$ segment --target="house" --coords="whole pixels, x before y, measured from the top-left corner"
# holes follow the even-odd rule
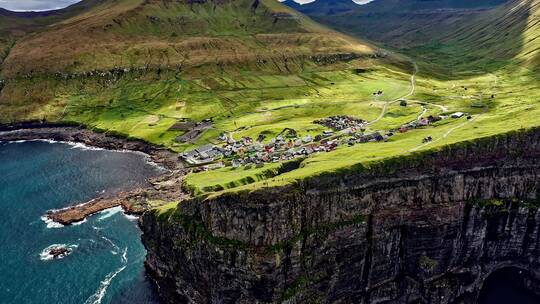
[[[225,167],[224,163],[223,162],[219,162],[219,163],[212,164],[207,166],[208,170],[213,170]]]
[[[457,119],[463,117],[465,114],[462,112],[455,112],[457,113],[453,113],[451,116],[452,118]]]
[[[210,151],[214,149],[214,146],[210,144],[207,144],[196,148],[195,151],[200,154],[201,153],[205,153]]]
[[[217,138],[221,141],[226,142],[228,139],[228,135],[227,137],[226,133],[223,133]]]
[[[333,132],[331,131],[325,130],[327,131],[323,131],[323,137],[328,137],[332,136]]]
[[[385,140],[384,139],[384,137],[378,132],[376,132],[372,134],[374,140],[378,142]]]
[[[419,125],[422,126],[428,126],[430,122],[429,121],[427,118],[421,118],[418,122]]]
[[[232,164],[233,168],[237,168],[241,166],[242,162],[241,161],[237,159],[233,159],[232,162]]]

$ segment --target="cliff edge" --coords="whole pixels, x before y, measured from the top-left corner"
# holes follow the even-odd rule
[[[146,265],[150,275],[158,284],[161,297],[168,303],[467,303],[474,303],[487,276],[498,269],[511,266],[528,272],[528,287],[540,293],[540,238],[539,185],[540,128],[505,134],[450,146],[438,151],[429,151],[393,159],[371,168],[352,168],[346,172],[313,178],[290,186],[183,201],[174,209],[147,213],[142,219],[143,241],[148,251]]]

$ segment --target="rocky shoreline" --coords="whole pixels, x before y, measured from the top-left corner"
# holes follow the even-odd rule
[[[155,207],[156,201],[165,203],[179,200],[188,196],[179,186],[185,173],[184,164],[179,160],[178,155],[162,147],[150,144],[140,140],[131,140],[103,133],[97,133],[80,126],[53,124],[38,122],[29,122],[20,124],[0,125],[0,141],[43,140],[49,140],[60,142],[80,143],[90,147],[102,148],[108,150],[140,152],[148,155],[152,162],[166,169],[166,173],[148,179],[148,184],[132,189],[118,189],[84,203],[57,210],[51,210],[45,215],[49,219],[63,225],[68,225],[79,222],[96,213],[114,207],[121,206],[127,214],[140,215],[151,207]]]
[[[185,167],[179,159],[177,154],[157,145],[150,144],[141,140],[133,140],[105,133],[100,133],[87,129],[82,126],[77,126],[66,124],[59,124],[36,122],[26,122],[28,123],[8,124],[0,124],[0,141],[40,140],[49,140],[61,142],[68,142],[81,143],[87,146],[101,148],[109,150],[142,152],[150,156],[153,162],[170,170],[179,170]]]
[[[70,225],[84,220],[88,217],[104,210],[116,207],[121,206],[125,213],[131,215],[141,215],[147,210],[156,206],[156,202],[161,202],[165,203],[182,200],[189,196],[180,189],[182,188],[177,185],[181,184],[184,173],[183,171],[174,171],[149,179],[147,186],[139,187],[134,189],[114,192],[108,195],[95,198],[87,202],[77,205],[58,210],[51,210],[46,215],[47,218],[57,223],[64,225]]]

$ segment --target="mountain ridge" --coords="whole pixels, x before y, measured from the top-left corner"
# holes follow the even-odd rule
[[[197,49],[207,48],[209,44],[222,44],[217,48],[236,48],[235,53],[252,57],[260,48],[255,44],[262,43],[271,48],[274,42],[282,45],[276,51],[286,51],[291,48],[291,56],[300,55],[315,55],[325,53],[348,53],[353,52],[370,53],[370,47],[365,47],[341,34],[320,27],[282,5],[268,1],[261,1],[258,8],[250,8],[255,3],[247,0],[233,1],[225,1],[217,4],[205,3],[190,4],[168,1],[148,1],[123,0],[111,2],[107,1],[92,7],[92,12],[69,18],[51,26],[43,32],[30,35],[18,41],[3,65],[3,77],[10,77],[38,71],[57,70],[52,72],[92,70],[96,68],[103,70],[117,66],[123,66],[122,61],[135,65],[143,66],[148,59],[140,60],[136,53],[143,51],[139,46],[156,57],[161,56],[155,53],[165,52],[169,64],[178,64],[187,62],[197,56]],[[226,62],[227,54],[221,53],[205,61],[220,61],[218,57],[224,57]],[[208,17],[196,19],[197,13]],[[192,64],[196,65],[203,62],[194,60]],[[90,60],[89,56],[101,59]],[[208,40],[200,37],[214,37]],[[118,43],[119,49],[113,45]],[[232,20],[225,22],[220,19]]]

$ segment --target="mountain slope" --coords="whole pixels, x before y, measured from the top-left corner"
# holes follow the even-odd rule
[[[80,13],[30,33],[17,41],[2,66],[0,85],[0,122],[39,120],[83,124],[91,128],[139,138],[180,151],[213,140],[222,132],[237,128],[254,133],[258,130],[273,134],[292,124],[299,130],[319,130],[312,120],[343,112],[343,107],[355,105],[356,98],[370,97],[375,86],[399,93],[407,84],[411,66],[405,59],[384,53],[365,43],[324,27],[274,0],[234,0],[217,2],[153,0],[101,0]],[[215,127],[189,143],[181,143],[174,140],[184,131],[169,129],[180,119],[203,120],[213,117]],[[284,103],[280,114],[272,117],[266,113],[268,104]],[[328,104],[326,100],[338,100],[347,95],[347,102]],[[301,105],[296,112],[287,108],[300,100]],[[357,81],[365,81],[370,84],[360,88]],[[396,79],[383,81],[390,76]],[[317,112],[318,106],[326,109]]]
[[[473,20],[468,20],[448,32],[430,45],[409,51],[418,52],[432,58],[448,59],[455,69],[465,70],[467,65],[477,66],[489,71],[493,71],[505,67],[512,68],[512,66],[536,70],[540,69],[540,0],[522,0],[520,1],[512,1],[502,6],[484,13]],[[454,54],[457,52],[466,55],[466,60],[458,60]]]
[[[351,0],[319,0],[301,5],[297,3],[292,0],[287,0],[282,3],[286,5],[311,17],[318,16],[322,16],[339,14],[352,11],[360,6]]]
[[[7,57],[9,50],[15,43],[19,39],[32,32],[39,31],[50,25],[78,14],[98,4],[102,0],[85,0],[85,1],[78,3],[63,9],[43,12],[13,12],[0,8],[0,65],[5,57]]]
[[[218,4],[212,2],[200,3],[154,0],[110,0],[103,3],[82,14],[56,24],[42,32],[28,36],[16,44],[3,66],[3,77],[12,77],[29,73],[64,72],[78,72],[92,70],[105,70],[116,67],[161,66],[194,66],[208,63],[233,64],[237,62],[254,62],[259,58],[294,57],[338,53],[349,53],[370,54],[371,49],[351,39],[321,27],[291,10],[271,0],[258,1],[246,0],[225,1]]]
[[[399,48],[408,47],[412,45],[421,44],[462,23],[474,18],[489,9],[508,1],[506,0],[486,0],[474,1],[452,0],[432,0],[428,1],[418,0],[377,0],[365,5],[358,6],[355,10],[335,15],[308,14],[318,21],[344,32]]]

